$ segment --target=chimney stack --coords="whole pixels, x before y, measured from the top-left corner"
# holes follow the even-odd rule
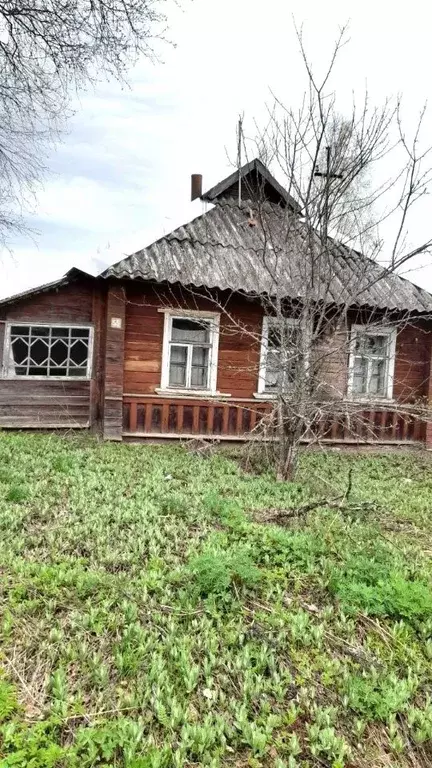
[[[191,202],[198,198],[202,196],[202,174],[191,174]]]

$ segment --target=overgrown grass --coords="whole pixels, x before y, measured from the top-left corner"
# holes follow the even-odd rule
[[[276,484],[271,476],[243,474],[237,462],[222,453],[205,459],[177,447],[112,445],[55,436],[0,434],[0,555],[1,583],[0,766],[21,768],[80,767],[168,768],[192,765],[291,768],[298,766],[426,766],[432,764],[432,640],[431,551],[432,467],[427,454],[350,455],[333,452],[304,454],[296,484]],[[374,502],[352,511],[321,508],[283,528],[258,521],[265,508],[290,508],[345,488],[349,467],[353,466],[353,500]]]

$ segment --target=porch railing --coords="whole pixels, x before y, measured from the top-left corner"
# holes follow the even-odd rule
[[[136,397],[125,396],[123,400],[123,436],[180,438],[202,437],[232,440],[243,440],[263,436],[270,439],[275,435],[269,422],[273,406],[270,402],[244,401],[206,401],[195,399],[158,397],[149,395]],[[377,409],[358,409],[352,413],[322,418],[305,436],[305,440],[320,440],[336,443],[418,443],[425,440],[425,424],[419,417],[394,409],[385,407]]]

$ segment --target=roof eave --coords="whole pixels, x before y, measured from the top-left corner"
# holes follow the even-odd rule
[[[58,279],[12,295],[0,300],[0,306],[6,306],[14,303],[18,301],[27,299],[39,294],[47,292],[51,290],[59,288],[71,283],[74,280],[80,277],[95,279],[93,275],[77,268],[72,267],[65,275]]]

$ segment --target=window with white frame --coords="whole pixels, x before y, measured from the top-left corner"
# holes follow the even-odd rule
[[[285,318],[282,325],[280,320],[274,317],[265,316],[263,320],[260,362],[258,394],[274,394],[281,390],[288,391],[294,383],[299,359],[298,344],[298,321],[291,318]]]
[[[91,374],[91,362],[93,331],[90,326],[33,324],[25,323],[9,323],[7,326],[4,365],[4,374],[8,377],[75,378],[89,378]]]
[[[219,333],[219,315],[215,313],[211,314],[190,311],[182,313],[165,312],[165,322],[161,388],[166,389],[212,391],[216,391],[218,343]]]
[[[396,328],[379,327],[366,327],[357,325],[351,328],[351,338],[349,368],[349,393],[354,397],[367,397],[392,398],[395,355],[396,333]]]

